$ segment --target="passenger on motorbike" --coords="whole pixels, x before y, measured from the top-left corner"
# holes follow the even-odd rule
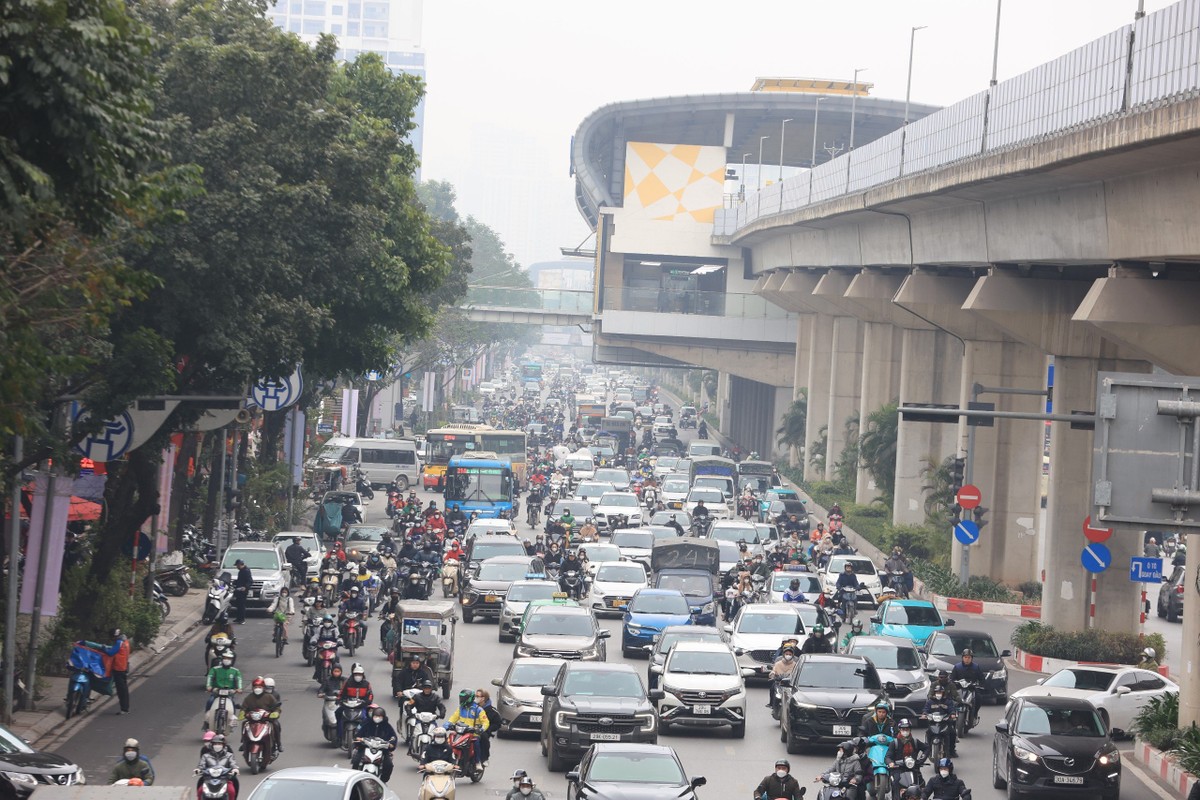
[[[273,737],[277,752],[283,753],[283,745],[281,739],[281,727],[278,717],[281,707],[279,700],[271,693],[267,692],[265,680],[261,677],[256,677],[252,683],[251,693],[243,701],[241,707],[241,716],[243,717],[250,712],[259,709],[267,711],[271,718]]]
[[[364,747],[363,743],[365,739],[377,738],[387,742],[389,746],[383,753],[383,762],[379,778],[386,784],[390,779],[394,766],[392,754],[398,744],[398,737],[394,728],[387,719],[386,711],[381,707],[373,705],[369,710],[367,720],[362,723],[358,729],[358,735],[355,740],[356,745],[351,756],[351,765],[353,769],[357,769],[361,766]]]
[[[937,683],[933,683],[929,696],[921,714],[921,718],[927,718],[933,714],[942,714],[946,716],[948,721],[946,728],[946,751],[953,757],[957,757],[956,744],[956,727],[953,722],[957,715],[957,706],[955,702],[949,695],[945,687]]]
[[[783,593],[782,598],[784,603],[803,603],[807,602],[807,598],[800,589],[800,583],[799,579],[793,579],[789,584],[788,588]]]
[[[419,655],[413,655],[408,659],[405,667],[393,670],[392,681],[393,695],[403,703],[404,692],[410,689],[419,687],[428,682],[432,685],[434,676],[430,668],[424,665]]]
[[[793,673],[796,667],[797,650],[790,645],[783,648],[782,655],[773,663],[769,677],[773,684],[781,683],[787,680]],[[778,705],[778,696],[772,685],[772,689],[769,693],[769,701],[767,707],[775,709]]]
[[[817,622],[813,627],[809,636],[802,647],[802,654],[827,653],[833,653],[833,647],[826,636],[824,626]]]
[[[514,781],[514,787],[506,796],[505,800],[545,800],[543,793],[535,788],[535,784],[532,778],[527,775],[524,775]]]
[[[897,736],[889,749],[887,758],[889,767],[895,767],[902,764],[905,759],[909,757],[916,759],[918,767],[925,762],[928,756],[925,743],[912,735],[912,723],[907,719],[901,719],[897,727]]]
[[[886,701],[880,700],[875,706],[874,713],[868,716],[864,716],[860,725],[859,731],[860,737],[870,737],[882,734],[894,738],[896,734],[896,726],[894,720],[890,714],[890,706]]]
[[[240,783],[238,779],[239,772],[231,750],[227,747],[226,736],[218,734],[212,737],[205,751],[201,754],[198,765],[194,772],[199,776],[196,784],[198,791],[204,780],[205,771],[213,767],[220,767],[228,770],[229,777],[233,787],[233,797],[240,797]]]
[[[937,773],[926,783],[921,796],[927,800],[958,800],[967,790],[965,783],[955,774],[953,761],[949,758],[942,758],[937,765]]]
[[[448,725],[452,726],[458,723],[462,723],[473,729],[478,736],[482,736],[489,728],[489,718],[484,708],[475,702],[475,692],[465,689],[459,692],[459,707],[447,720]],[[475,760],[477,764],[481,762],[481,748],[477,746],[475,750]]]
[[[817,776],[814,780],[819,782],[824,774],[833,773],[840,775],[845,797],[849,800],[856,800],[859,788],[864,778],[861,760],[856,751],[855,741],[849,740],[840,743],[835,754],[834,762],[827,768],[821,776]]]
[[[431,741],[420,755],[419,766],[424,767],[427,763],[440,760],[453,764],[457,764],[453,751],[447,742],[447,732],[444,728],[435,727],[431,735]]]

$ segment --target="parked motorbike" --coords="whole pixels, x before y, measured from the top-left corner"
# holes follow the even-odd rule
[[[153,586],[151,595],[160,612],[160,618],[164,620],[169,616],[171,610],[169,601],[167,599],[166,594],[158,580],[154,580],[152,586]]]
[[[235,796],[233,781],[234,771],[225,766],[219,765],[213,765],[202,771],[196,770],[201,776],[201,784],[199,794],[200,800],[232,800]]]
[[[273,761],[275,753],[273,726],[268,713],[265,709],[254,709],[248,713],[242,727],[242,740],[241,749],[246,763],[252,774],[256,775]]]
[[[372,486],[361,473],[356,479],[355,490],[357,492],[366,500],[374,500],[374,492]]]
[[[214,578],[210,583],[202,616],[203,624],[210,625],[224,612],[228,611],[232,598],[228,574],[223,574],[217,578]]]
[[[460,765],[464,775],[468,777],[474,784],[482,780],[485,770],[484,766],[480,763],[476,763],[475,751],[478,745],[478,734],[463,723],[457,723],[448,737],[448,743],[455,757],[455,761]]]
[[[155,578],[166,593],[176,597],[185,596],[192,584],[190,573],[185,566],[180,565],[155,572]]]
[[[82,640],[73,646],[68,662],[71,672],[65,702],[65,716],[68,720],[74,715],[83,715],[89,704],[94,682],[98,689],[105,679],[103,675],[103,656],[100,652],[89,647]]]
[[[455,784],[454,773],[462,771],[461,768],[443,760],[436,760],[423,765],[420,769],[423,774],[422,782],[417,795],[417,800],[455,800]]]

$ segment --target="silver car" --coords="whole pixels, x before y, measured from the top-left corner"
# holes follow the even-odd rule
[[[564,660],[557,658],[531,657],[512,661],[502,679],[493,679],[492,684],[498,688],[495,705],[501,715],[501,725],[498,735],[502,737],[514,733],[539,734],[541,729],[543,700],[541,688],[553,682]]]
[[[606,640],[610,635],[610,631],[600,628],[594,615],[587,609],[569,606],[549,605],[531,609],[513,651],[513,658],[544,657],[588,661],[606,661]]]
[[[930,688],[930,678],[924,671],[925,661],[910,641],[888,637],[866,636],[859,635],[850,640],[846,653],[866,657],[873,663],[894,708],[894,717],[898,719],[906,717],[915,723],[925,706]]]
[[[513,581],[502,605],[499,619],[498,638],[500,642],[515,642],[519,623],[530,601],[535,600],[550,600],[560,589],[555,581],[528,579]]]

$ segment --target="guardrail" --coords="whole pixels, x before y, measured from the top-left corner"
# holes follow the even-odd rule
[[[1200,0],[1181,0],[1068,53],[805,172],[746,196],[745,202],[715,211],[714,235],[730,236],[761,218],[862,191],[922,171],[946,167],[958,161],[1024,145],[1167,100],[1200,93]]]
[[[470,286],[461,306],[552,312],[572,314],[591,314],[594,306],[593,293],[589,291],[475,286]]]
[[[603,310],[663,313],[755,319],[784,319],[793,315],[756,294],[681,290],[649,289],[623,287],[618,289],[606,289]]]

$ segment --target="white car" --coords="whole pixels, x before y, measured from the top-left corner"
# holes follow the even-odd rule
[[[747,544],[749,554],[764,554],[765,537],[759,539],[762,535],[757,527],[752,523],[734,519],[715,521],[706,536],[722,542],[729,542],[737,545],[743,542]]]
[[[1079,666],[1060,670],[1047,678],[1038,680],[1037,684],[1011,693],[1012,698],[1034,696],[1067,697],[1085,699],[1108,717],[1109,727],[1125,732],[1131,729],[1133,718],[1152,699],[1179,693],[1179,686],[1169,679],[1155,672],[1133,667]]]
[[[311,554],[305,559],[307,576],[318,576],[320,562],[324,549],[318,537],[313,532],[299,531],[277,533],[271,540],[282,555],[292,543],[293,538],[299,538],[301,545]]]
[[[585,451],[584,455],[576,454],[572,454],[565,459],[564,465],[570,468],[575,481],[580,482],[593,480],[596,468],[590,453]]]
[[[629,472],[622,468],[615,468],[607,467],[596,470],[593,477],[594,481],[609,483],[618,491],[628,491],[630,486],[631,480]]]
[[[586,481],[578,484],[573,498],[589,502],[594,508],[605,493],[613,492],[615,488],[613,484],[593,481]]]
[[[647,573],[639,563],[620,562],[602,562],[595,564],[596,569],[585,604],[598,616],[605,613],[609,614],[622,615],[632,596],[638,589],[648,587]]]
[[[621,562],[622,558],[619,548],[609,543],[583,543],[579,545],[578,550],[582,556],[586,556],[586,572],[589,580],[593,579],[600,564],[607,562]]]
[[[656,479],[661,480],[674,471],[674,467],[679,459],[675,456],[659,456],[655,462],[653,473]]]
[[[731,513],[725,502],[723,493],[719,489],[711,488],[693,488],[689,492],[685,501],[685,509],[689,514],[694,516],[694,511],[699,501],[703,501],[711,517],[717,519],[730,519]]]
[[[674,510],[683,510],[691,485],[686,477],[669,477],[662,482],[660,489],[660,497],[666,508]]]
[[[729,634],[729,647],[736,652],[743,651],[739,658],[743,667],[755,669],[757,675],[765,677],[774,664],[775,655],[784,639],[795,638],[801,648],[807,636],[803,621],[794,604],[772,604],[756,603],[744,606],[740,609],[733,622],[724,626],[724,631]]]
[[[623,558],[628,561],[637,561],[649,566],[652,549],[655,542],[663,540],[672,540],[677,538],[677,532],[673,529],[660,526],[652,528],[645,527],[639,528],[630,528],[613,531],[609,540],[611,544],[618,547]]]
[[[638,527],[642,524],[644,511],[639,504],[638,499],[635,494],[624,492],[605,492],[599,499],[594,508],[595,525],[600,532],[610,531],[622,527]],[[615,520],[622,516],[626,521],[622,525]]]
[[[655,419],[653,426],[653,436],[657,439],[672,438],[676,430],[669,417],[660,416]]]
[[[365,519],[365,505],[361,495],[357,492],[342,490],[324,492],[321,502],[321,506],[332,502],[343,507],[348,499],[358,511],[361,519]]]
[[[489,519],[479,518],[470,524],[465,533],[465,540],[478,536],[509,535],[515,535],[518,531],[511,520],[488,518]]]
[[[720,570],[722,574],[727,573],[735,567],[741,559],[740,549],[738,545],[730,541],[716,540],[719,547],[719,558]]]
[[[790,571],[786,570],[773,572],[769,584],[766,588],[768,595],[768,603],[783,603],[783,592],[788,589],[792,580],[798,580],[800,584],[800,590],[809,602],[815,602],[818,596],[823,593],[820,578],[814,573],[803,571]]]
[[[746,725],[746,691],[744,678],[756,672],[742,667],[728,647],[721,643],[688,641],[680,641],[671,648],[663,666],[652,665],[651,670],[659,674],[664,697],[658,707],[661,730],[664,734],[672,725],[709,728],[730,725],[734,739],[744,738]]]
[[[881,580],[877,570],[870,558],[859,555],[832,555],[825,569],[819,572],[821,577],[825,594],[833,596],[838,577],[844,570],[847,563],[851,564],[860,584],[867,589],[871,596],[873,606],[878,606],[879,596],[882,592]],[[864,602],[860,596],[859,603]]]

